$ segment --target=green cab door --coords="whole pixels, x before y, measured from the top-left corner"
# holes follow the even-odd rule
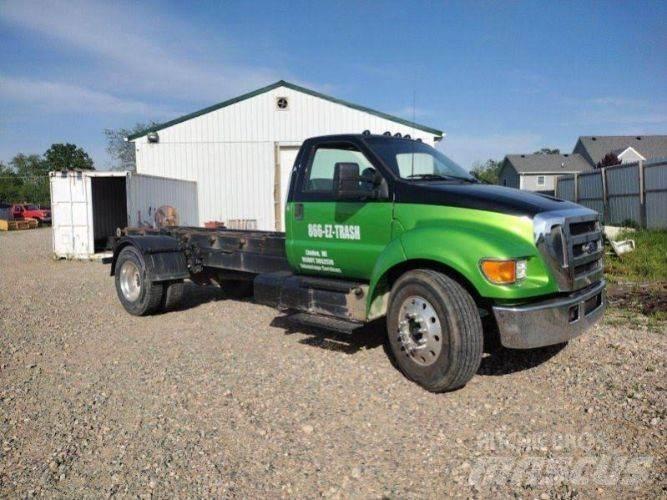
[[[287,233],[286,249],[290,264],[296,273],[369,280],[377,258],[391,240],[393,204],[387,195],[386,183],[380,171],[356,145],[350,143],[326,142],[315,146],[303,160],[305,164],[295,183],[293,196],[286,209]],[[334,174],[337,164],[357,165],[360,174],[359,187],[359,196],[338,200],[334,190]]]

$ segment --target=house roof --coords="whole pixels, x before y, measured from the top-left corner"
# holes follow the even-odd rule
[[[277,88],[284,87],[354,109],[361,111],[436,135],[442,137],[443,131],[413,122],[388,114],[330,96],[281,80],[270,85],[194,112],[154,126],[137,133],[128,136],[127,140],[131,141],[143,136],[151,132],[155,132],[177,124],[217,110],[245,100],[267,92]]]
[[[663,157],[667,157],[667,135],[647,135],[643,136],[580,136],[572,152],[580,154],[590,163],[594,165],[604,158],[608,153],[619,151],[625,151],[628,147],[632,147],[636,151],[642,156],[647,159]]]
[[[514,154],[505,156],[505,165],[510,165],[520,174],[540,173],[579,172],[591,170],[592,166],[579,154]]]

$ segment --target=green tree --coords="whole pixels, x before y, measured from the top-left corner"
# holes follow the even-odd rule
[[[618,156],[612,152],[607,154],[596,164],[596,168],[610,167],[611,166],[618,165],[622,163]]]
[[[20,196],[13,201],[20,202],[27,202],[46,205],[50,203],[50,194],[48,173],[49,167],[42,157],[38,155],[26,155],[19,153],[10,162],[10,167],[20,181]]]
[[[488,159],[485,163],[476,162],[470,172],[474,177],[483,182],[491,184],[497,184],[499,180],[499,174],[503,163],[490,159]]]
[[[69,143],[65,144],[54,144],[45,152],[45,157],[49,170],[59,171],[66,170],[94,170],[94,166],[93,161],[87,153],[81,148]]]
[[[143,131],[158,124],[152,121],[148,123],[137,123],[133,128],[104,129],[104,133],[107,139],[107,144],[106,151],[114,160],[113,170],[123,170],[136,171],[136,167],[135,148],[134,143],[125,140],[126,137]]]
[[[17,176],[16,172],[10,167],[1,162],[0,163],[0,202],[12,203],[21,201],[22,195],[22,182],[21,178]]]
[[[560,150],[557,148],[542,148],[539,150],[534,152],[533,154],[544,154],[542,155],[551,154],[560,154]]]

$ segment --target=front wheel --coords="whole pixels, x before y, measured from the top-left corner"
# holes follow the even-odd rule
[[[392,288],[387,319],[387,328],[390,346],[399,367],[405,376],[432,392],[444,392],[462,387],[473,377],[480,365],[483,347],[483,330],[477,307],[472,297],[461,285],[444,274],[432,270],[425,269],[408,272],[399,278]]]
[[[146,267],[143,258],[137,249],[131,246],[127,246],[121,250],[116,262],[115,271],[115,283],[117,294],[122,305],[130,314],[138,316],[148,315],[157,311],[162,303],[164,288],[161,283],[153,283],[147,279]]]

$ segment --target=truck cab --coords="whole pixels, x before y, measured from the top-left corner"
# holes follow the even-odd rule
[[[389,344],[400,368],[408,378],[433,391],[450,390],[464,385],[477,370],[482,356],[485,328],[496,330],[504,347],[531,348],[567,342],[599,320],[605,308],[601,233],[597,212],[556,198],[480,183],[442,153],[424,143],[404,137],[364,133],[310,138],[303,143],[292,170],[285,213],[286,233],[193,230],[174,228],[152,234],[127,232],[117,241],[112,268],[122,302],[128,298],[122,294],[122,248],[138,250],[131,277],[146,290],[164,283],[161,293],[165,297],[172,283],[209,276],[218,283],[251,283],[256,301],[286,311],[296,311],[329,327],[355,326],[385,317]]]

